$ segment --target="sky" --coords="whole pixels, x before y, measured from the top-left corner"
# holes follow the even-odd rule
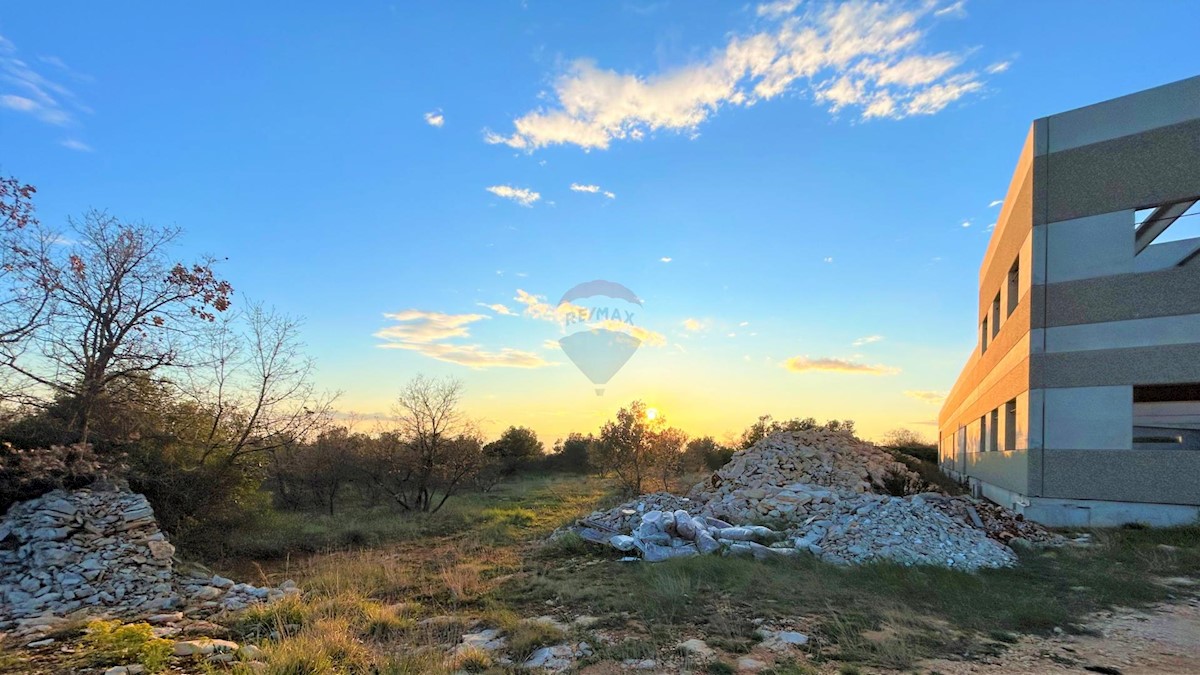
[[[594,431],[619,408],[638,398],[693,435],[730,436],[761,415],[854,419],[867,438],[904,426],[933,438],[936,410],[974,345],[978,268],[1026,133],[1034,119],[1198,74],[1200,58],[1189,39],[1144,39],[1200,18],[1196,2],[944,0],[885,3],[624,1],[600,3],[525,1],[422,3],[420,2],[0,3],[0,172],[36,185],[38,214],[51,227],[95,207],[126,219],[183,227],[179,257],[214,254],[237,295],[304,318],[304,336],[321,388],[340,392],[338,411],[369,417],[388,414],[401,385],[417,374],[458,377],[465,385],[464,407],[491,436],[509,425],[532,426],[548,444],[572,431]],[[638,347],[599,394],[558,340],[587,330],[613,330],[635,338]],[[634,299],[594,295],[559,304],[569,289],[597,279],[621,285]]]

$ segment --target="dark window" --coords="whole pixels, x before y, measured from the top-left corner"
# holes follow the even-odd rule
[[[1004,449],[1008,451],[1016,450],[1017,417],[1017,407],[1016,400],[1012,399],[1007,402],[1004,407],[1005,411],[1005,430]]]
[[[1007,293],[1008,293],[1007,304],[1007,315],[1009,316],[1014,312],[1019,300],[1019,257],[1014,263],[1008,274]]]

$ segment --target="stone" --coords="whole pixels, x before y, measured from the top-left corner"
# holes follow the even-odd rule
[[[128,675],[129,671],[126,666],[114,666],[109,668],[104,671],[104,675]]]
[[[677,645],[677,649],[692,658],[703,662],[711,660],[715,657],[715,651],[702,640],[693,638],[685,641]]]
[[[758,672],[766,668],[768,664],[760,660],[747,656],[737,658],[736,667],[739,672],[748,672],[753,673]]]
[[[541,669],[556,672],[568,669],[573,665],[573,657],[575,650],[572,646],[563,644],[540,648],[534,652],[521,666],[526,669]]]
[[[55,638],[47,638],[28,643],[26,646],[28,648],[34,649],[49,645],[55,642]]]
[[[263,651],[255,645],[248,644],[246,645],[242,645],[237,651],[237,655],[244,660],[254,661],[259,660],[264,656]]]

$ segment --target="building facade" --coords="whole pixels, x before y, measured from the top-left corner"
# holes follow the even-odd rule
[[[942,470],[970,484],[973,491],[1042,523],[1064,526],[1111,525],[1133,522],[1162,525],[1192,522],[1200,515],[1200,204],[1200,76],[1034,121],[1029,131],[981,266],[979,281],[978,342],[939,413],[939,453]]]

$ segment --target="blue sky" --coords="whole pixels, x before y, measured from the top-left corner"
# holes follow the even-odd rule
[[[529,424],[549,441],[571,430],[593,430],[620,405],[641,397],[693,433],[728,434],[762,414],[855,418],[867,436],[905,425],[931,435],[938,396],[949,388],[973,343],[978,266],[1029,124],[1039,117],[1194,75],[1200,62],[1188,39],[1145,40],[1166,26],[1194,24],[1200,9],[1194,2],[1104,2],[712,3],[656,2],[570,3],[530,1],[485,3],[7,3],[0,7],[0,171],[37,185],[40,218],[52,226],[89,208],[186,229],[181,254],[214,253],[239,294],[306,318],[305,334],[324,388],[342,391],[341,410],[385,413],[401,383],[416,373],[459,376],[467,386],[467,406],[489,432],[509,424]],[[647,341],[597,398],[590,383],[553,344],[563,328],[535,315],[576,284],[594,279],[619,281],[645,301],[634,323]]]

